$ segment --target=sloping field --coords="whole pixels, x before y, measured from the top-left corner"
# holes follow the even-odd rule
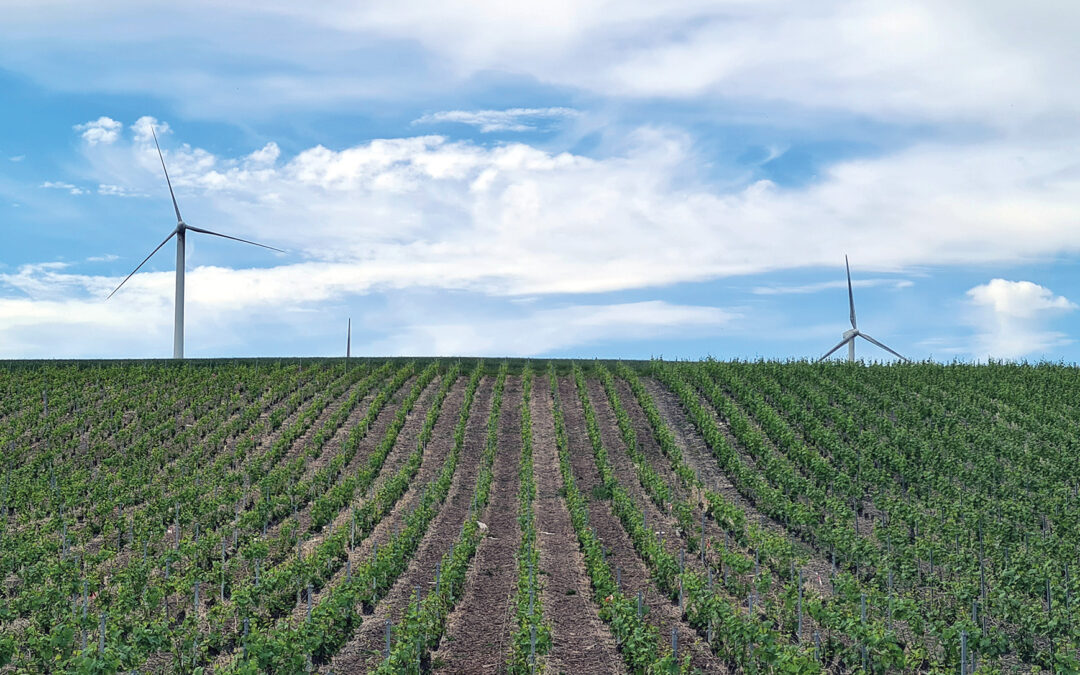
[[[0,672],[444,673],[821,672],[1078,672],[1080,531],[1080,372],[1063,366],[866,365],[786,363],[548,362],[404,359],[96,364],[12,364],[0,372]]]

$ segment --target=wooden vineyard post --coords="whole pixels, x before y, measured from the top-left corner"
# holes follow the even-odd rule
[[[529,659],[530,667],[530,673],[535,673],[535,663],[536,657],[535,653],[536,643],[536,626],[534,624],[530,626],[530,655]]]
[[[966,631],[961,631],[961,642],[960,675],[967,675],[967,636]]]
[[[862,593],[860,597],[860,605],[861,625],[865,632],[866,620],[866,594]],[[862,666],[865,672],[867,669],[868,654],[865,642],[861,645]]]
[[[801,638],[803,623],[803,571],[801,568],[798,573],[798,612],[797,631],[796,635],[799,642],[801,642]]]
[[[701,534],[699,546],[702,564],[706,564],[706,540],[705,523],[706,515],[703,509],[701,516]]]

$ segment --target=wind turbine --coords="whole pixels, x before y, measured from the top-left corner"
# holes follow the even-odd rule
[[[282,250],[255,242],[215,232],[186,224],[181,216],[160,148],[154,127],[150,126],[169,189],[177,221],[176,227],[120,284],[106,299],[110,298],[159,250],[175,236],[177,240],[176,257],[174,323],[174,359],[184,359],[184,314],[185,280],[186,232],[191,231],[220,237],[284,253]]]
[[[849,299],[851,330],[846,331],[842,334],[843,340],[820,358],[818,362],[823,361],[846,344],[848,348],[848,361],[852,363],[855,359],[855,341],[857,337],[861,337],[906,362],[911,362],[907,358],[857,328],[856,314],[853,296],[850,268],[847,255],[845,255],[845,265],[847,272],[847,282]]]
[[[347,329],[347,348],[346,359],[351,358],[351,316],[348,320]]]

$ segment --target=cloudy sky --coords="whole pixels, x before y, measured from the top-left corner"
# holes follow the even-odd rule
[[[282,254],[195,233],[188,236],[187,347],[188,356],[335,355],[343,352],[346,319],[353,317],[353,354],[787,358],[820,356],[848,326],[843,254],[851,258],[860,328],[913,359],[1079,359],[1080,142],[1080,8],[1073,2],[843,2],[560,0],[542,3],[348,2],[185,2],[166,9],[126,0],[81,4],[3,0],[0,47],[0,358],[170,356],[175,246],[167,245],[109,301],[104,298],[176,225],[149,128],[155,125],[185,222],[287,250]],[[859,354],[878,359],[883,353],[861,342]]]

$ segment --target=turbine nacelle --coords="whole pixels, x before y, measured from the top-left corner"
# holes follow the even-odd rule
[[[848,345],[848,361],[855,361],[855,340],[860,337],[901,359],[906,362],[911,361],[869,335],[860,331],[857,327],[856,315],[850,271],[848,259],[845,254],[845,265],[847,276],[847,287],[849,299],[849,318],[852,328],[842,333],[842,340],[817,361],[821,362],[845,345]]]
[[[191,231],[241,242],[284,253],[282,250],[252,241],[188,225],[182,219],[160,147],[153,126],[151,126],[155,144],[168,186],[177,221],[176,227],[113,291],[106,299],[110,298],[159,250],[175,236],[177,240],[175,309],[174,324],[174,358],[183,359],[185,265],[186,231]]]

